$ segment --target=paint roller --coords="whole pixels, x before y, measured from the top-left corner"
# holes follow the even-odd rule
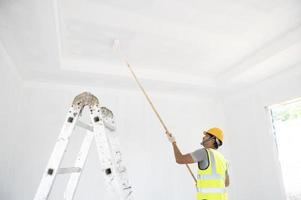
[[[118,54],[120,58],[127,66],[132,75],[140,89],[143,93],[152,109],[156,115],[164,129],[166,134],[170,133],[167,127],[164,122],[159,113],[152,102],[149,96],[143,87],[133,70],[131,66],[126,58],[122,53],[119,40],[115,39],[117,40],[114,40],[113,49],[115,49],[116,53],[118,53]],[[197,181],[188,164],[186,164],[186,166],[190,174],[196,183]]]

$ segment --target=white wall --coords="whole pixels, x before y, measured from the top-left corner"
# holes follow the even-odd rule
[[[10,148],[13,153],[10,162],[12,174],[4,179],[12,182],[8,189],[10,196],[6,196],[6,200],[13,199],[31,199],[34,195],[46,164],[61,128],[67,111],[74,97],[82,91],[87,90],[97,95],[102,103],[113,111],[116,117],[124,158],[134,190],[136,199],[175,199],[194,199],[195,193],[193,181],[185,167],[176,164],[173,157],[172,148],[165,137],[164,132],[145,99],[139,91],[125,91],[102,88],[84,88],[73,86],[25,82],[22,88],[22,103],[20,112],[25,117],[18,121],[14,134],[18,136],[17,143]],[[193,98],[150,93],[154,102],[171,131],[176,135],[180,148],[185,152],[193,151],[200,146],[201,132],[208,127],[218,125],[224,126],[224,120],[216,101],[210,98]],[[107,195],[102,177],[99,171],[96,151],[93,146],[80,184],[76,199],[110,199]],[[51,199],[62,199],[63,185],[67,180],[67,176],[58,178],[58,184],[54,189]],[[70,147],[70,155],[74,156],[84,133],[80,132],[74,138]],[[72,159],[66,159],[66,163],[72,164]],[[222,149],[227,153],[227,147]],[[8,145],[14,144],[12,140]],[[195,166],[191,166],[194,171]]]
[[[0,199],[12,199],[12,194],[10,190],[13,186],[13,182],[11,181],[11,177],[14,173],[12,169],[14,151],[14,147],[17,143],[17,124],[22,120],[22,116],[20,116],[18,111],[20,107],[19,101],[21,93],[20,92],[20,78],[18,74],[15,70],[14,65],[9,57],[0,40],[0,76],[1,74],[0,83],[1,88],[0,99],[1,110],[0,113],[0,136],[1,140],[0,151]]]
[[[136,199],[194,199],[195,192],[193,182],[185,167],[175,164],[172,154],[172,149],[165,137],[161,127],[146,101],[139,91],[126,91],[103,88],[87,88],[49,83],[23,82],[15,70],[14,64],[0,45],[0,82],[2,86],[0,102],[2,106],[0,114],[0,132],[2,141],[0,147],[0,199],[11,200],[31,199],[34,195],[46,164],[62,125],[68,108],[74,96],[85,90],[90,91],[99,97],[101,102],[113,111],[116,117],[125,161],[135,193]],[[150,93],[154,102],[171,131],[176,135],[180,148],[185,152],[190,152],[198,148],[201,137],[199,133],[204,129],[213,126],[220,126],[224,128],[226,135],[225,145],[222,149],[230,163],[231,186],[229,189],[230,199],[237,200],[266,199],[281,200],[285,199],[276,150],[270,129],[268,116],[264,107],[271,104],[276,103],[300,96],[301,67],[297,66],[291,70],[261,82],[255,86],[235,94],[230,94],[221,101],[206,97],[186,97]],[[93,146],[78,192],[76,199],[109,199],[99,172],[96,151]],[[67,176],[58,178],[58,184],[51,199],[60,199]],[[71,156],[75,153],[84,133],[78,132],[72,141],[74,145],[70,146]],[[65,164],[73,160],[67,159]]]
[[[268,113],[265,107],[275,103],[279,103],[285,101],[301,96],[301,65],[297,65],[289,71],[283,72],[277,76],[272,77],[238,93],[229,95],[224,101],[224,106],[228,131],[230,136],[228,145],[231,145],[231,155],[232,163],[230,163],[232,183],[231,187],[232,191],[232,199],[245,200],[263,199],[276,200],[283,200],[285,199],[280,168],[276,148],[271,130],[271,124]]]

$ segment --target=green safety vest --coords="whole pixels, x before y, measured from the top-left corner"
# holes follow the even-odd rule
[[[209,165],[207,169],[202,170],[198,168],[197,179],[197,200],[228,200],[228,199],[225,187],[225,176],[227,168],[226,161],[223,155],[219,152],[213,149],[206,149],[209,160]]]

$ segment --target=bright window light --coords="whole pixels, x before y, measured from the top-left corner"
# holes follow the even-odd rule
[[[274,134],[278,150],[279,158],[281,165],[282,172],[285,189],[286,190],[287,200],[301,200],[301,155],[300,157],[301,149],[301,98],[275,105],[270,106],[269,109],[271,114]]]

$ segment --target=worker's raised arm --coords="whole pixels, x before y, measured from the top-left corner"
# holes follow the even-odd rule
[[[195,162],[192,157],[191,154],[185,154],[183,155],[179,149],[176,143],[175,137],[171,136],[173,135],[169,133],[166,133],[167,136],[169,141],[172,143],[175,159],[178,164],[186,164],[193,163]]]

